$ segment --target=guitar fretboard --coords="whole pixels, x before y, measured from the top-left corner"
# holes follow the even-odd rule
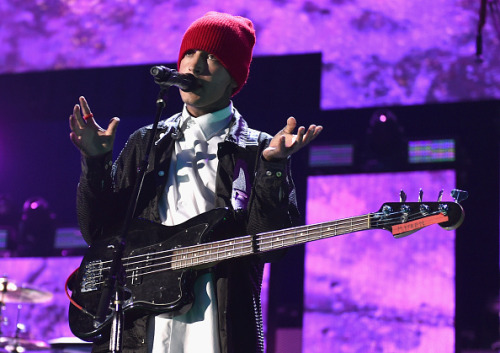
[[[368,214],[335,221],[284,229],[275,231],[260,233],[255,236],[247,236],[187,247],[173,251],[172,256],[171,269],[180,269],[208,264],[233,258],[280,249],[302,244],[313,241],[359,231],[370,229],[371,219],[372,214]]]

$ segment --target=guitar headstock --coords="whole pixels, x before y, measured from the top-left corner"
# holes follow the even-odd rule
[[[406,195],[402,190],[400,194],[400,202],[392,202],[384,203],[377,213],[372,214],[371,219],[371,227],[388,230],[392,233],[395,238],[399,238],[404,237],[432,224],[438,224],[443,228],[447,230],[452,230],[457,228],[462,224],[464,217],[464,211],[462,207],[458,202],[467,198],[467,192],[459,190],[453,190],[451,194],[455,201],[442,201],[442,191],[438,197],[438,201],[434,202],[422,202],[423,191],[420,190],[418,202],[406,202]]]

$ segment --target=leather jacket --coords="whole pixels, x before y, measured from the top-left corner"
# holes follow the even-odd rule
[[[219,163],[216,175],[216,207],[226,207],[233,211],[242,227],[236,233],[240,235],[254,234],[292,226],[298,218],[295,195],[295,188],[291,177],[289,161],[269,162],[262,158],[261,153],[272,137],[268,134],[251,129],[237,111],[233,108],[233,116],[228,135],[218,147],[217,155]],[[77,193],[77,209],[79,224],[84,238],[90,245],[94,239],[103,237],[123,219],[136,181],[137,171],[144,157],[147,143],[152,134],[152,125],[134,131],[114,164],[110,153],[104,156],[92,158],[82,158],[82,171]],[[280,257],[283,251],[249,256],[221,262],[212,268],[216,285],[221,352],[226,353],[264,352],[264,343],[260,299],[263,265]],[[142,188],[135,211],[135,216],[160,223],[158,204],[168,179],[168,169],[178,128],[179,113],[159,123]],[[123,338],[123,352],[147,352],[147,315],[126,323]],[[94,342],[93,351],[108,351],[108,342]]]

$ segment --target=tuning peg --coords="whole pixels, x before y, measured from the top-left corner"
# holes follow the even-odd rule
[[[430,214],[431,210],[429,206],[425,204],[421,204],[420,207],[420,211],[422,215],[426,216]]]
[[[403,192],[405,191],[401,189],[399,196],[400,196],[400,202],[402,203],[406,202],[407,196],[405,192]]]
[[[423,198],[423,191],[421,188],[419,191],[418,202],[422,202]]]
[[[455,202],[459,203],[462,201],[467,199],[468,197],[468,192],[466,191],[461,190],[457,189],[453,189],[451,192],[451,195],[455,201]]]
[[[442,201],[442,198],[444,191],[445,190],[441,189],[438,195],[438,197],[437,201],[440,202]]]

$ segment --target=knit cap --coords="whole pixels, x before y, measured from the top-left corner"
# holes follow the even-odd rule
[[[178,68],[183,57],[188,50],[202,50],[214,55],[226,69],[238,85],[233,92],[233,96],[238,93],[246,82],[248,78],[253,49],[256,39],[253,24],[249,19],[239,16],[235,16],[225,13],[211,11],[195,21],[188,28],[183,37],[179,53],[178,64]]]

